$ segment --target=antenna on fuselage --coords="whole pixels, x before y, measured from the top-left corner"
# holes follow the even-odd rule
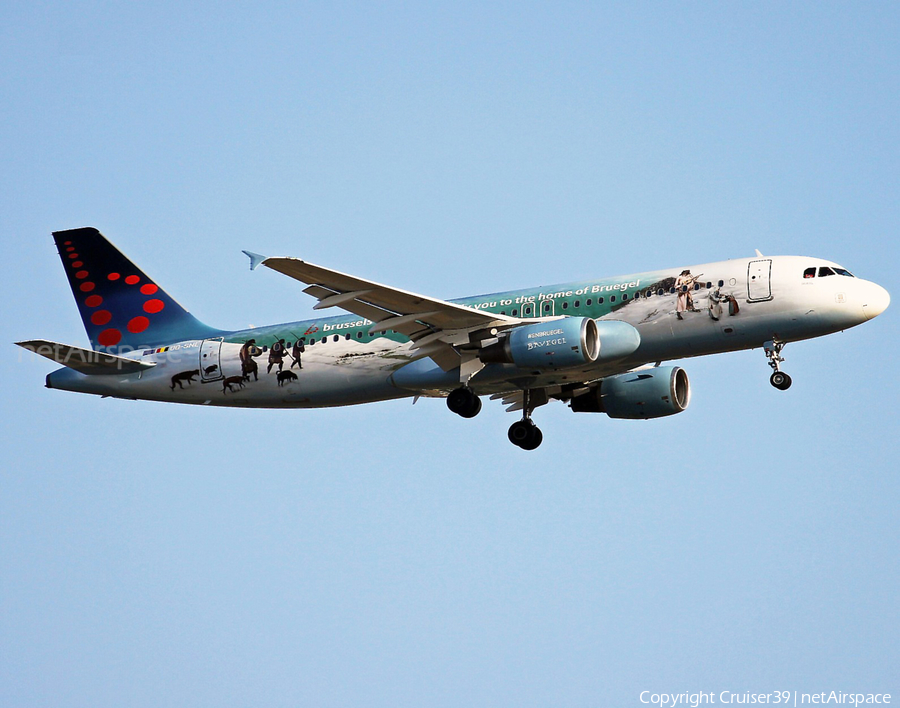
[[[755,249],[756,256],[760,258],[762,258],[764,257],[762,253],[761,253],[759,249]]]

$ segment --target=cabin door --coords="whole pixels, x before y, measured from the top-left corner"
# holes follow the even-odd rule
[[[750,261],[748,268],[748,301],[753,302],[767,300],[771,299],[772,295],[771,290],[771,271],[772,261],[768,259]]]
[[[223,341],[222,338],[202,340],[200,351],[200,363],[201,381],[206,382],[218,380],[223,378],[220,359],[221,349]]]

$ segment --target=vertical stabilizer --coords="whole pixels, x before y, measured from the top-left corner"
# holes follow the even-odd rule
[[[120,353],[186,339],[201,339],[222,333],[198,321],[93,227],[52,233],[93,349]]]

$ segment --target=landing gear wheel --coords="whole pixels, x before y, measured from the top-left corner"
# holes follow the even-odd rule
[[[510,427],[508,433],[508,439],[515,445],[525,450],[534,450],[541,444],[543,437],[542,433],[538,427],[529,419],[525,419],[514,422]]]
[[[450,410],[464,418],[471,418],[477,415],[482,409],[482,403],[478,396],[470,389],[466,387],[461,387],[452,391],[447,398],[447,405]]]
[[[520,446],[524,450],[530,451],[535,449],[541,445],[543,438],[541,430],[532,424],[532,430],[528,441]]]
[[[482,409],[482,403],[479,397],[473,395],[473,405],[465,411],[459,414],[464,418],[472,418],[479,414]]]
[[[776,371],[771,375],[770,380],[771,385],[780,390],[787,390],[792,385],[792,378],[787,374],[780,371]]]

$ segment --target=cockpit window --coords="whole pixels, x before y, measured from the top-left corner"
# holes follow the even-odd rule
[[[829,267],[820,267],[818,273],[818,277],[823,277],[835,275],[835,272]]]
[[[816,267],[811,267],[804,270],[803,277],[806,279],[814,278],[816,274]]]
[[[856,277],[851,273],[845,269],[837,267],[834,267],[834,271],[839,275],[849,277]]]

